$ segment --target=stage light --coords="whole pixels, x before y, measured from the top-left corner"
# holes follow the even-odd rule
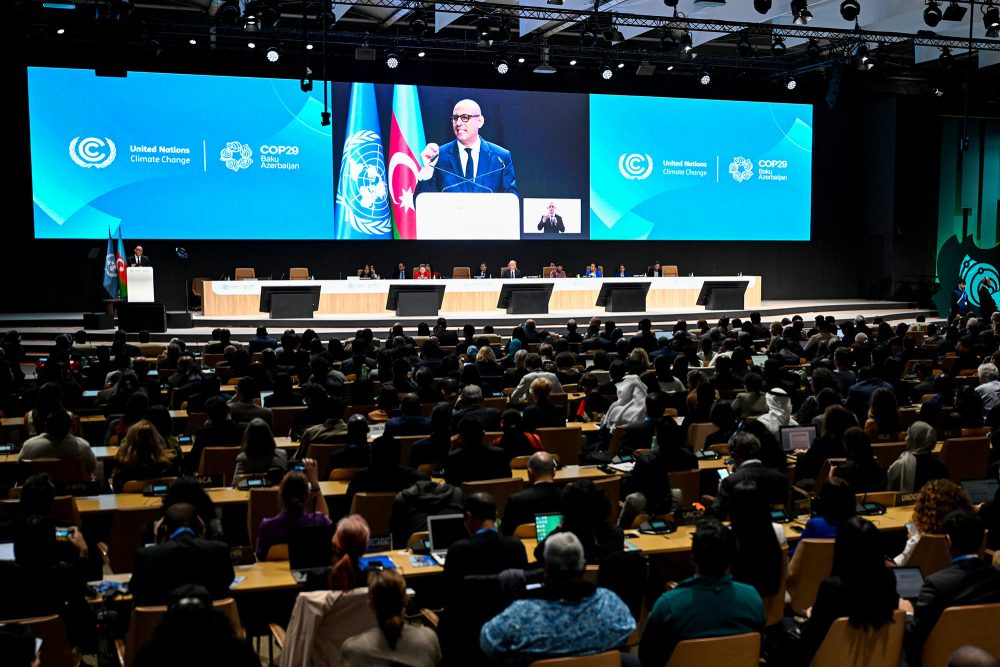
[[[789,75],[785,80],[785,88],[790,91],[794,90],[797,86],[797,81],[793,76]]]
[[[746,35],[741,35],[737,42],[736,48],[739,56],[745,58],[752,57],[753,53],[753,48],[749,40]]]
[[[399,67],[400,63],[400,58],[397,54],[393,52],[389,52],[386,56],[385,60],[385,64],[387,68],[391,69],[395,69]]]
[[[867,71],[873,69],[877,64],[876,58],[874,58],[866,44],[861,44],[858,48],[856,62],[857,69],[861,71]]]
[[[678,49],[678,39],[673,29],[664,29],[660,42],[662,50],[666,52],[677,51]]]
[[[217,21],[221,24],[228,25],[234,25],[238,23],[241,17],[241,12],[239,3],[231,0],[222,5],[218,10],[216,14]]]
[[[59,28],[56,30],[56,34],[59,35],[64,35],[66,31],[65,30],[64,28]]]
[[[428,31],[428,25],[426,19],[420,14],[415,14],[414,18],[410,22],[409,28],[411,33],[416,36],[422,36]]]
[[[1000,8],[993,4],[993,0],[988,0],[987,4],[982,10],[984,26],[986,30],[986,36],[992,38],[998,37],[998,30],[1000,30]]]
[[[771,10],[772,6],[772,0],[754,0],[754,7],[757,12],[761,14],[767,14]]]
[[[693,41],[691,36],[689,32],[685,31],[680,35],[680,46],[681,50],[685,53],[690,53],[693,48]]]
[[[421,50],[422,51],[418,51],[416,55],[417,55],[418,58],[424,58],[426,54],[426,52]]]
[[[775,37],[772,43],[771,48],[771,52],[774,57],[781,57],[785,55],[786,51],[786,46],[782,37]]]
[[[600,75],[603,80],[607,81],[611,79],[614,75],[614,71],[609,64],[606,63],[601,66],[600,71]]]
[[[255,49],[256,47],[256,43],[252,41],[251,41],[247,43],[247,47],[250,49]]]
[[[809,11],[806,0],[791,0],[790,6],[793,17],[793,24],[798,25],[806,25],[812,20],[813,16],[811,12]]]
[[[617,64],[617,68],[619,69],[623,69],[625,65],[625,63],[624,62],[620,62]]]
[[[519,57],[517,61],[519,64],[523,64],[525,63],[525,59],[522,55],[522,57]]]
[[[946,68],[951,67],[953,59],[953,55],[949,47],[946,46],[941,48],[941,52],[938,59],[941,65]]]
[[[264,29],[275,28],[280,21],[280,11],[277,5],[273,4],[266,4],[260,9],[259,14],[260,25]]]
[[[677,7],[679,0],[663,0],[664,5],[668,7],[673,8]]]
[[[929,0],[928,4],[923,13],[924,23],[930,27],[936,27],[942,19],[942,12],[938,3],[934,0]]]
[[[266,58],[268,62],[275,63],[279,61],[281,56],[280,48],[276,46],[269,46],[266,51]]]
[[[497,40],[503,42],[507,42],[511,40],[513,35],[511,26],[505,21],[501,21],[501,22],[498,28]],[[562,4],[561,2],[558,4]]]
[[[967,11],[966,7],[959,4],[953,0],[945,10],[942,17],[946,21],[962,22]]]
[[[260,22],[255,14],[249,14],[245,17],[244,24],[244,30],[247,32],[255,32],[259,31],[260,27]]]
[[[311,78],[304,78],[300,80],[300,87],[301,91],[305,93],[313,91],[313,83]]]
[[[509,65],[508,61],[503,58],[499,58],[495,61],[494,65],[498,74],[504,75],[509,72]]]
[[[840,6],[840,13],[843,19],[847,21],[855,21],[860,13],[861,8],[858,0],[843,0]]]
[[[305,45],[305,49],[309,51],[313,50],[314,49],[314,45],[310,43],[308,43]]]
[[[481,38],[486,38],[489,36],[491,28],[491,20],[489,16],[481,16],[476,21],[476,28]]]
[[[569,65],[572,66],[578,65],[577,64],[578,61],[576,59],[572,59],[569,61]]]
[[[821,52],[818,42],[814,38],[810,38],[807,45],[806,50],[807,57],[811,61],[815,61],[819,59]]]
[[[194,38],[192,38],[188,40],[188,43],[193,46],[197,45],[197,40]]]
[[[593,26],[587,25],[581,32],[580,37],[581,45],[586,48],[592,47],[596,44],[598,37],[597,33]]]
[[[702,71],[699,77],[699,83],[703,86],[708,86],[711,82],[711,77],[708,71]]]

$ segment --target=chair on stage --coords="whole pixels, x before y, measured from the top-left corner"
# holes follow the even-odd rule
[[[256,278],[255,269],[251,267],[236,267],[234,274],[234,280],[252,280]]]
[[[310,278],[309,269],[306,267],[293,267],[289,269],[289,280],[309,280]]]
[[[457,266],[452,268],[452,279],[471,279],[471,267],[459,267]]]
[[[206,281],[211,281],[211,277],[194,277],[191,282],[191,289],[192,295],[198,298],[199,304],[203,309],[204,283]]]
[[[678,265],[661,265],[661,277],[679,277]]]

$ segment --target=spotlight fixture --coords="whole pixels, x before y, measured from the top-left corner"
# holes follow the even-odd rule
[[[314,49],[314,45],[312,43],[308,43],[305,45],[305,49],[309,51],[311,51]]]
[[[968,8],[959,4],[953,0],[945,10],[942,16],[943,20],[948,21],[961,22],[964,18]]]
[[[489,16],[481,16],[476,21],[476,28],[481,38],[486,38],[489,36],[491,28],[491,20]]]
[[[497,32],[497,40],[503,42],[507,42],[511,40],[513,36],[511,26],[505,21],[501,19]]]
[[[814,61],[818,60],[821,54],[821,50],[818,43],[814,38],[810,38],[807,44],[806,51],[807,56],[810,61]]]
[[[559,71],[549,62],[549,47],[543,45],[540,58],[540,64],[533,69],[533,74],[554,74]]]
[[[307,77],[300,80],[300,87],[301,91],[305,93],[313,91],[313,84],[312,79]]]
[[[217,11],[216,18],[219,23],[225,25],[234,25],[238,23],[241,17],[241,10],[238,2],[230,1],[222,5]]]
[[[525,62],[525,58],[522,56],[518,58],[517,62],[520,64],[524,64]]]
[[[700,74],[698,81],[703,86],[708,86],[711,82],[711,76],[707,70],[703,70]]]
[[[689,32],[685,31],[680,35],[680,48],[682,52],[686,53],[690,53],[693,48],[693,41],[691,36]]]
[[[582,29],[580,36],[581,46],[586,48],[593,47],[597,43],[598,35],[596,29],[591,25],[587,25]]]
[[[863,71],[867,71],[872,69],[876,66],[877,62],[872,55],[867,45],[862,43],[858,46],[856,57],[856,65],[858,70]]]
[[[256,32],[260,30],[260,22],[256,15],[251,13],[252,14],[247,14],[244,20],[244,30],[247,32]]]
[[[790,6],[793,17],[793,24],[798,25],[806,25],[812,20],[813,16],[809,10],[807,4],[807,0],[791,0]]]
[[[576,59],[572,59],[569,61],[569,65],[572,66],[578,65],[577,64],[578,61]]]
[[[188,40],[188,43],[193,46],[197,45],[197,40],[194,38],[192,38]]]
[[[677,7],[679,0],[663,0],[664,5],[668,7],[673,8]]]
[[[503,75],[507,74],[509,71],[509,64],[507,60],[500,56],[494,63],[497,73]]]
[[[741,35],[738,40],[736,47],[738,55],[743,58],[753,57],[753,48],[751,43],[746,35]]]
[[[277,26],[280,20],[280,11],[278,5],[269,3],[263,6],[259,12],[259,16],[261,27],[266,29],[278,27]]]
[[[858,0],[843,0],[840,6],[840,13],[843,19],[847,21],[855,21],[860,13],[861,8]]]
[[[606,81],[611,80],[614,75],[614,71],[610,65],[604,62],[599,70],[601,78]]]
[[[428,24],[426,19],[423,14],[417,12],[414,16],[409,25],[410,31],[413,35],[419,37],[425,35],[428,30]]]
[[[949,47],[945,46],[941,48],[941,52],[938,59],[938,60],[941,65],[946,68],[951,67],[953,59],[953,55]]]
[[[279,61],[281,56],[280,48],[277,46],[271,46],[266,49],[265,55],[268,62],[275,63]]]
[[[797,85],[797,81],[792,75],[788,75],[784,82],[785,88],[790,91],[796,89]]]
[[[247,47],[250,49],[255,49],[256,47],[256,43],[252,41],[250,41],[247,43]]]
[[[982,8],[983,21],[987,37],[994,38],[998,37],[1000,29],[1000,8],[993,4],[993,0],[988,0],[987,4]]]
[[[615,25],[610,25],[602,31],[602,35],[606,42],[612,43],[612,44],[624,41],[626,40],[620,30]]]
[[[385,58],[385,64],[387,68],[393,70],[398,68],[400,64],[400,57],[394,52],[388,52]]]
[[[783,38],[779,36],[774,38],[772,42],[771,48],[771,52],[774,57],[783,57],[785,54],[787,49]]]
[[[923,13],[923,18],[926,25],[930,27],[936,27],[942,19],[942,12],[938,3],[934,0],[929,0],[929,1]]]
[[[661,50],[666,52],[677,51],[679,46],[678,40],[675,31],[669,28],[664,30],[660,40]]]
[[[416,54],[418,58],[424,58],[426,54],[426,52],[422,50],[420,51],[418,51],[417,54]]]
[[[754,7],[757,12],[761,14],[767,14],[771,10],[772,6],[772,0],[754,0]]]

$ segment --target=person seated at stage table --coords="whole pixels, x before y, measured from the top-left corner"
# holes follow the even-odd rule
[[[362,279],[379,279],[380,276],[377,273],[373,265],[367,263],[362,270],[359,277]]]
[[[653,265],[647,268],[646,275],[648,277],[660,277],[662,272],[660,262],[656,261]]]
[[[316,462],[312,459],[307,458],[302,461],[305,471],[290,471],[285,474],[280,485],[280,499],[281,509],[277,515],[262,519],[255,549],[259,561],[265,560],[269,549],[274,545],[287,544],[289,531],[294,527],[324,525],[330,525],[329,511],[325,498],[320,491]]]
[[[175,476],[179,471],[179,463],[151,422],[142,420],[129,428],[124,439],[115,456],[115,468],[112,477],[112,485],[116,493],[120,493],[126,481],[145,480]]]
[[[514,260],[510,260],[505,268],[501,272],[500,279],[514,279],[523,277],[523,272],[517,268],[517,262]]]
[[[414,276],[415,279],[429,279],[433,277],[427,265],[425,264],[420,264]]]
[[[621,278],[632,276],[627,270],[624,264],[621,264],[618,268],[614,275]]]
[[[587,266],[584,277],[589,278],[600,278],[604,276],[602,272],[593,262]]]
[[[392,275],[392,279],[408,279],[410,275],[407,275],[407,267],[403,262],[399,262],[396,270]]]
[[[488,268],[487,264],[484,262],[482,262],[479,267],[479,271],[473,276],[474,278],[485,279],[492,279],[492,274]]]

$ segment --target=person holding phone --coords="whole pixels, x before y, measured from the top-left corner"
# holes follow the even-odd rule
[[[265,560],[271,547],[280,544],[287,544],[289,533],[292,527],[327,525],[331,523],[327,504],[319,486],[317,465],[314,459],[306,458],[301,461],[302,470],[291,470],[285,474],[280,485],[280,497],[281,509],[277,515],[262,520],[258,534],[256,550],[258,560]]]

